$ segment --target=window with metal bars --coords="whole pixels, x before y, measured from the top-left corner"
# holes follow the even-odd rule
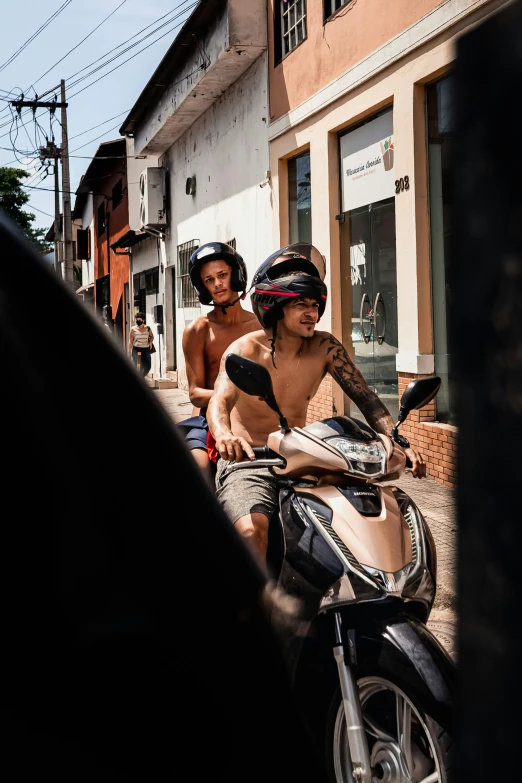
[[[306,15],[306,0],[279,0],[280,12],[280,20],[276,28],[279,28],[281,44],[278,59],[282,59],[307,38]]]
[[[200,303],[197,292],[194,289],[190,280],[189,271],[189,261],[192,254],[199,246],[199,240],[192,240],[177,246],[177,256],[178,304],[179,308],[198,307]]]
[[[325,21],[335,14],[338,10],[352,1],[353,0],[324,0],[324,19]]]
[[[237,249],[236,246],[236,238],[234,238],[229,240],[225,243],[227,244],[235,250]]]

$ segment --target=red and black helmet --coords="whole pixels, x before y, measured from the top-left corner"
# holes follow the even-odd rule
[[[204,305],[212,305],[211,295],[205,287],[201,279],[201,269],[202,265],[211,261],[223,260],[232,268],[231,279],[231,287],[234,291],[244,293],[247,288],[247,270],[244,260],[234,248],[227,244],[217,241],[203,244],[193,252],[190,258],[188,268],[191,282],[198,295],[200,303]]]
[[[278,250],[263,262],[253,277],[251,300],[254,312],[264,328],[269,328],[283,317],[282,307],[295,297],[315,298],[319,303],[319,318],[324,314],[327,297],[327,288],[324,281],[326,270],[325,259],[314,246],[308,243],[296,243]]]

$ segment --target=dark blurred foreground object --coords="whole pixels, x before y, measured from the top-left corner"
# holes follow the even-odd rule
[[[290,696],[286,670],[259,600],[265,581],[210,492],[163,409],[132,366],[98,324],[14,230],[0,216],[0,298],[2,449],[1,601],[2,669],[0,716],[3,773],[11,781],[33,781],[43,777],[62,782],[192,780],[255,781],[320,781]],[[139,457],[154,468],[148,492],[129,479],[129,465]],[[58,336],[51,356],[39,337],[43,324]],[[135,411],[140,410],[140,427],[135,427]]]
[[[520,644],[522,532],[521,502],[522,470],[522,175],[520,105],[522,78],[522,5],[520,1],[507,6],[460,40],[458,47],[456,83],[455,211],[454,280],[453,347],[458,377],[459,470],[459,589],[461,694],[459,720],[458,781],[478,783],[517,778],[517,754],[520,746],[522,657]]]

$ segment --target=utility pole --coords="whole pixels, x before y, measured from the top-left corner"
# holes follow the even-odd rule
[[[66,281],[73,284],[75,279],[74,272],[74,252],[72,238],[71,200],[70,187],[69,155],[68,146],[67,117],[67,107],[65,91],[65,80],[61,80],[61,115],[62,137],[61,151],[62,173],[62,190],[64,241],[63,249],[64,253],[63,258],[63,276]]]
[[[9,101],[16,109],[19,115],[24,107],[31,108],[34,116],[38,108],[47,108],[53,115],[57,107],[61,109],[62,140],[61,148],[56,147],[54,141],[47,140],[47,145],[40,148],[40,160],[54,159],[55,211],[55,271],[70,283],[74,285],[74,252],[72,238],[71,201],[67,125],[67,117],[66,110],[68,105],[65,99],[65,81],[61,79],[61,101],[39,101],[37,97],[33,100],[24,100],[23,94],[21,100]],[[58,161],[61,157],[62,163],[63,219],[63,242],[59,240],[60,228],[60,211]]]
[[[53,141],[48,141],[48,145],[39,148],[40,158],[43,162],[48,159],[53,159],[55,196],[55,209],[54,232],[54,268],[56,273],[62,275],[61,266],[61,246],[59,238],[60,230],[60,213],[59,184],[58,161],[61,154],[60,150]]]
[[[55,213],[54,236],[54,268],[56,273],[61,275],[61,260],[60,253],[61,249],[59,240],[60,218],[60,208],[59,183],[58,156],[54,161],[54,176],[55,198]]]

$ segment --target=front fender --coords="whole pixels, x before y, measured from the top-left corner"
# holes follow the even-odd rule
[[[454,726],[454,708],[457,684],[457,670],[455,664],[426,626],[417,619],[408,616],[400,616],[393,620],[376,621],[357,632],[356,650],[357,658],[357,678],[371,674],[378,674],[390,680],[401,688],[417,706],[434,718],[445,730],[451,732]]]

